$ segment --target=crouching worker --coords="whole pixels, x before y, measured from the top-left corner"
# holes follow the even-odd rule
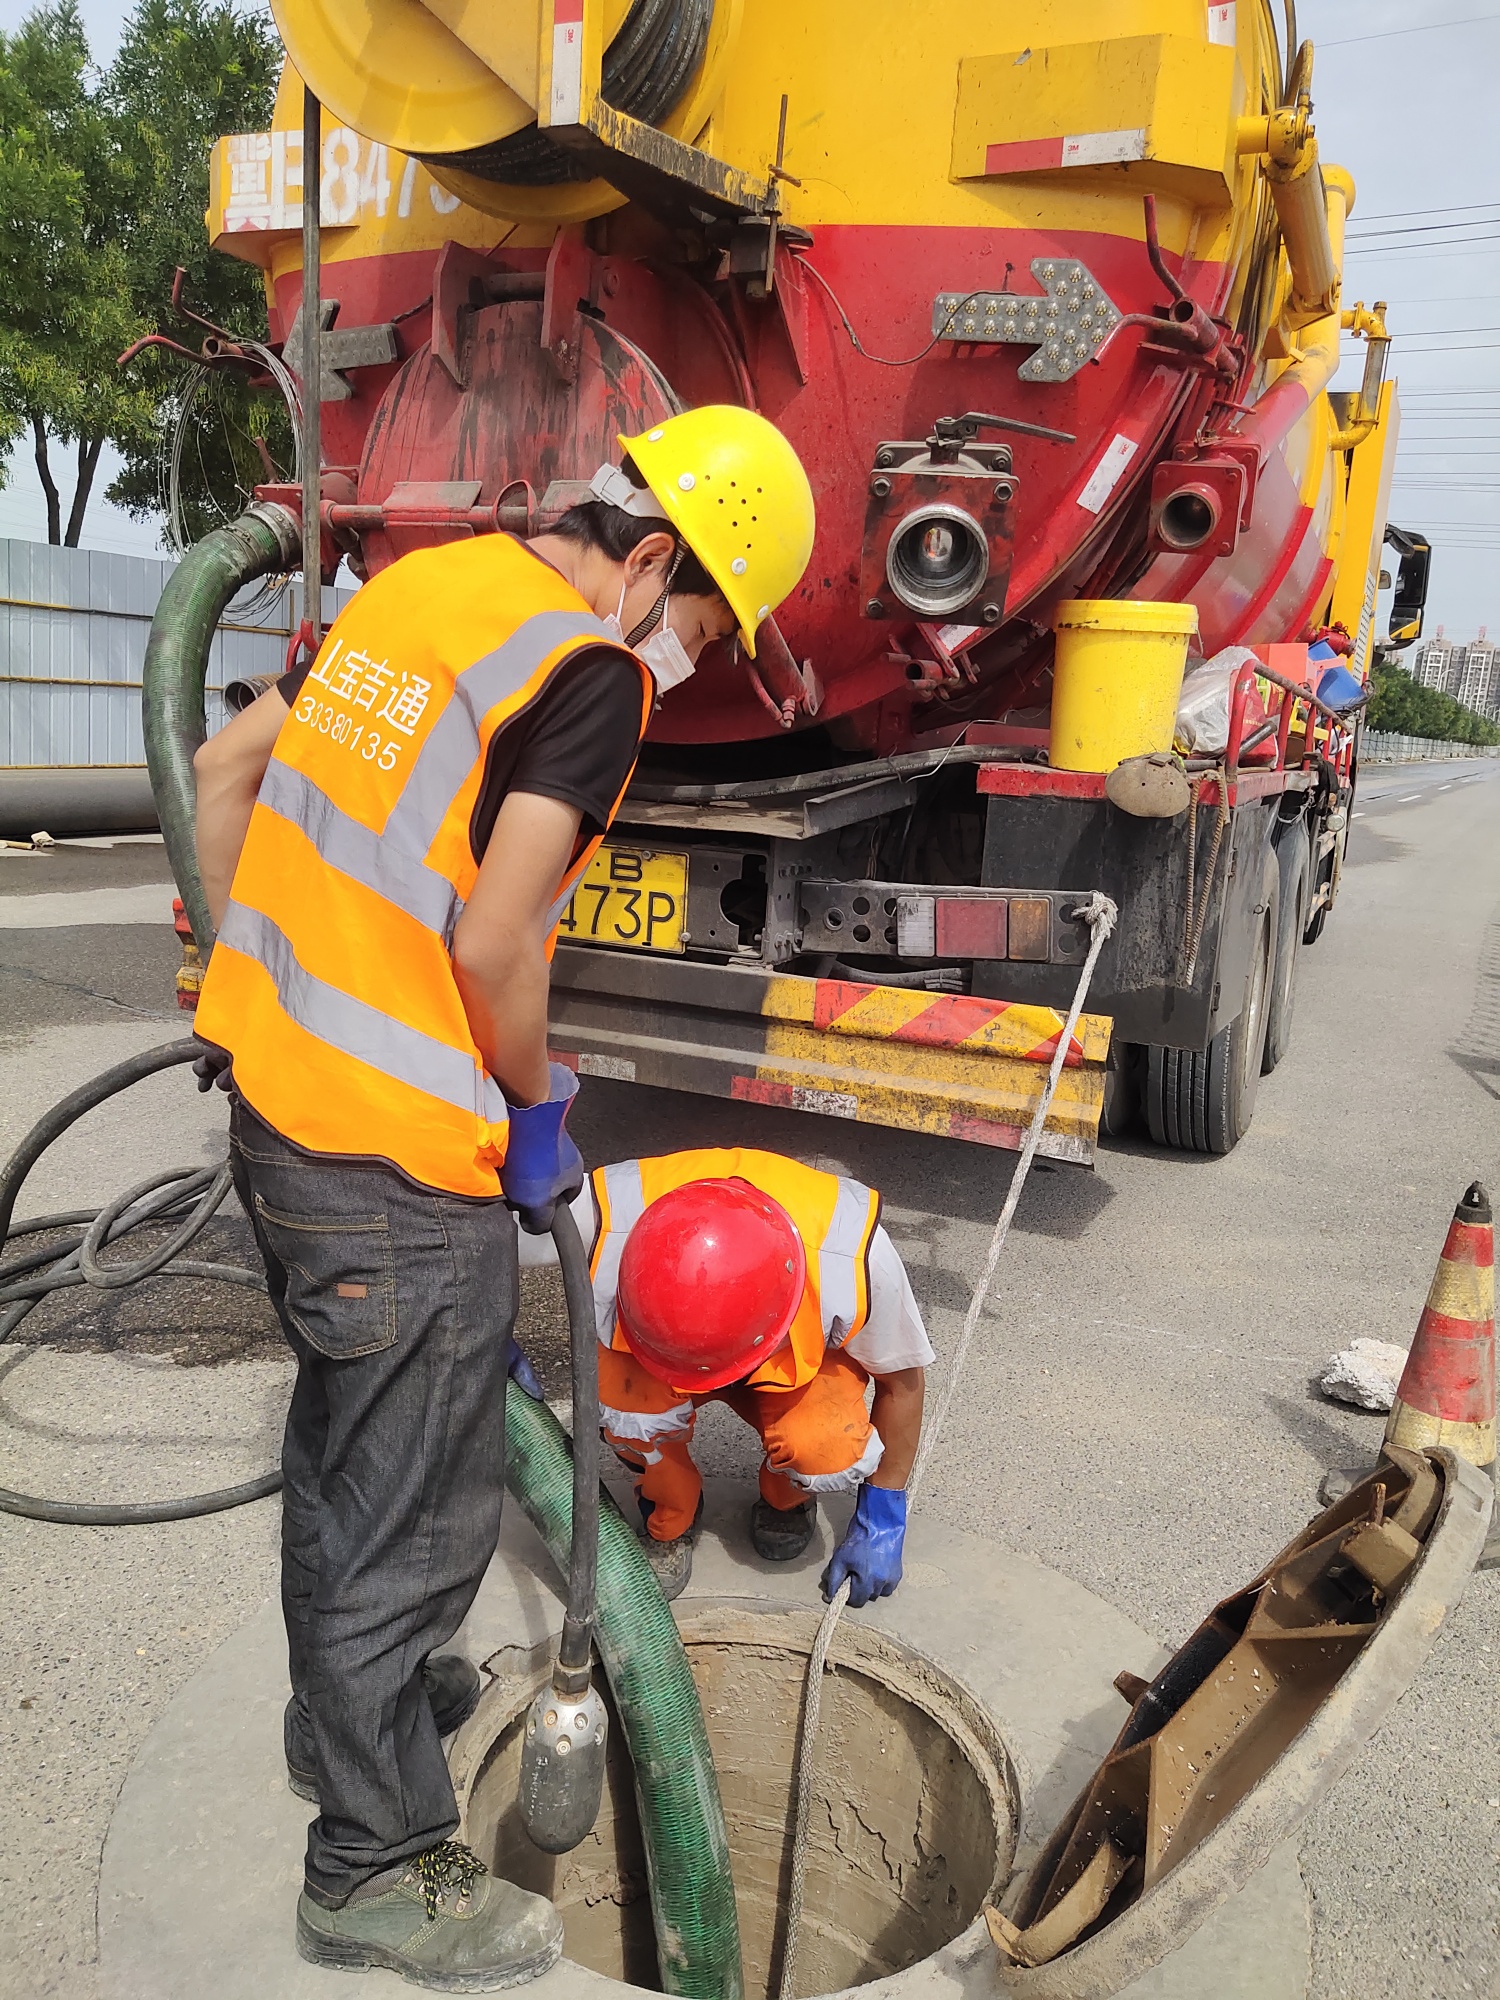
[[[591,1177],[599,1221],[591,1261],[598,1317],[603,1435],[635,1477],[647,1552],[666,1596],[675,1597],[688,1582],[703,1485],[690,1450],[697,1409],[710,1399],[724,1402],[757,1432],[766,1451],[749,1529],[755,1550],[765,1561],[790,1561],[805,1552],[816,1529],[817,1494],[859,1490],[854,1516],[821,1581],[827,1597],[848,1577],[854,1607],[893,1592],[900,1580],[909,1478],[920,1436],[925,1368],[934,1357],[901,1260],[879,1221],[880,1196],[854,1181],[764,1151],[701,1150],[608,1166]],[[874,1380],[873,1408],[866,1410],[866,1387]]]

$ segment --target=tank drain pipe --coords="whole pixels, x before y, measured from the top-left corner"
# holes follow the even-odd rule
[[[952,1407],[1025,1183],[1035,1156],[1102,948],[1119,915],[1115,902],[1096,891],[1070,913],[1088,925],[1092,939],[1038,1105],[1034,1113],[974,1291],[932,1423],[925,1430],[907,1486],[909,1518],[930,1459]],[[796,2000],[796,1961],[805,1890],[805,1875],[820,1718],[822,1684],[829,1648],[850,1593],[847,1578],[838,1588],[824,1614],[810,1654],[805,1685],[794,1806],[792,1869],[777,2000]]]
[[[569,1320],[572,1382],[572,1516],[567,1605],[557,1660],[551,1679],[534,1700],[525,1724],[518,1791],[519,1812],[530,1840],[545,1852],[564,1853],[577,1846],[593,1827],[599,1811],[604,1781],[608,1718],[601,1696],[592,1684],[591,1662],[596,1603],[599,1526],[600,1416],[594,1295],[582,1242],[569,1206],[559,1203],[552,1229],[562,1275]]]

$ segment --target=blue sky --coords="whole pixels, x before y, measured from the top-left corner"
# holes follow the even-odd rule
[[[1428,623],[1467,637],[1481,624],[1500,625],[1500,356],[1500,126],[1493,109],[1493,80],[1500,71],[1500,4],[1495,0],[1299,0],[1299,32],[1317,47],[1314,95],[1322,155],[1351,169],[1360,192],[1351,226],[1344,301],[1387,299],[1405,412],[1392,519],[1430,534],[1436,553]],[[44,538],[45,514],[29,451],[17,452],[9,485],[0,492],[0,536]],[[156,533],[96,499],[89,511],[84,540],[91,546],[155,554]],[[101,62],[113,52],[124,10],[108,0],[82,0],[81,8]],[[18,0],[0,0],[0,28],[13,28],[28,9]],[[1341,374],[1339,386],[1355,387],[1361,364],[1358,353]],[[105,460],[98,484],[101,490],[113,470]]]

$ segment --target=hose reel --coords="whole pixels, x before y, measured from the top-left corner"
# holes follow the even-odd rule
[[[647,124],[655,124],[675,110],[703,58],[714,13],[714,0],[634,0],[622,26],[603,54],[601,94],[608,104]],[[495,183],[540,187],[589,180],[591,169],[533,125],[493,143],[449,154],[419,155],[430,168],[458,170]]]

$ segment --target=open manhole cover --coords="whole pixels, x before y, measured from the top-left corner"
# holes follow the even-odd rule
[[[798,1990],[823,1994],[904,1971],[959,1936],[1009,1874],[1016,1840],[1016,1787],[1009,1759],[993,1724],[964,1690],[937,1666],[879,1632],[841,1628],[825,1687],[798,1959]],[[740,1922],[747,2000],[769,2000],[778,1982],[791,1863],[794,1768],[805,1670],[819,1621],[815,1614],[700,1602],[679,1607],[681,1634],[701,1698],[724,1806]],[[455,1756],[466,1840],[494,1871],[554,1899],[565,1919],[568,1958],[610,1977],[653,1989],[660,1986],[641,1834],[624,1731],[612,1727],[604,1804],[592,1834],[569,1855],[544,1855],[526,1839],[516,1806],[522,1730],[528,1702],[551,1670],[551,1649],[544,1648],[488,1688]]]

